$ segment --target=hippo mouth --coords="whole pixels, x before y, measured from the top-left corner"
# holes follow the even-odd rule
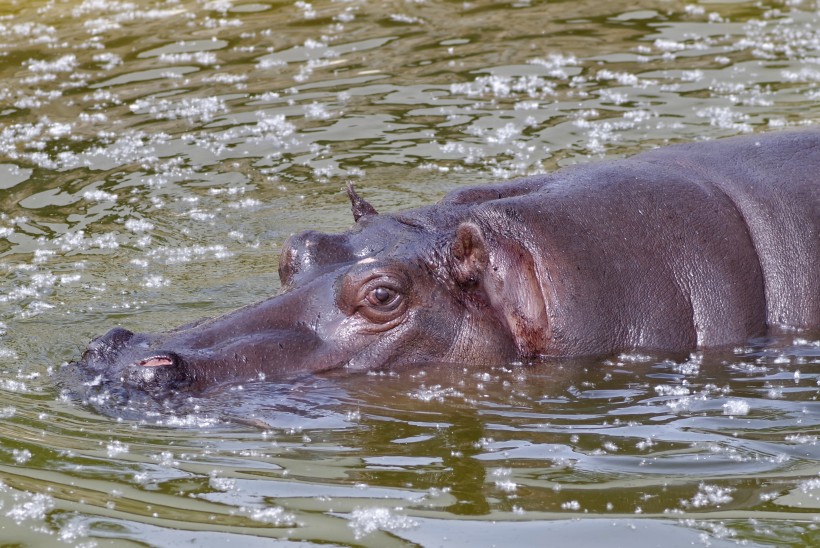
[[[186,374],[185,362],[176,354],[171,352],[153,353],[147,357],[135,360],[122,370],[121,379],[126,384],[154,393],[158,391],[163,392],[189,384],[190,380]]]
[[[134,365],[138,367],[154,368],[174,366],[177,362],[173,356],[169,355],[159,355],[137,361]]]

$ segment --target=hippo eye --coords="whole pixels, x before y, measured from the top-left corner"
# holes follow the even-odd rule
[[[377,306],[383,306],[387,305],[399,295],[394,289],[383,286],[379,286],[371,290],[367,295],[367,299],[370,304]]]
[[[387,329],[392,327],[401,320],[407,308],[407,298],[398,280],[389,280],[379,276],[360,288],[359,304],[357,308],[358,313],[374,325],[379,325],[378,330]]]
[[[400,324],[406,316],[410,305],[413,301],[412,294],[412,281],[403,267],[376,264],[374,259],[358,262],[339,282],[336,303],[340,311],[347,315],[365,321],[356,323],[363,332],[376,333],[387,331]]]

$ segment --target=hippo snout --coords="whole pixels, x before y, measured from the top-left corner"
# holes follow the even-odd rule
[[[163,397],[181,389],[196,392],[222,382],[230,383],[251,381],[271,377],[291,377],[319,369],[338,367],[342,362],[330,354],[315,330],[302,323],[282,328],[273,327],[257,309],[249,308],[234,315],[231,322],[203,322],[189,328],[160,333],[135,333],[122,328],[115,328],[93,340],[75,365],[84,377],[90,378],[92,385],[147,392],[154,397]],[[232,326],[235,321],[250,331],[238,333]],[[259,324],[253,324],[252,320],[259,320]]]
[[[128,344],[134,336],[134,333],[124,328],[117,327],[112,329],[105,334],[96,338],[91,341],[82,356],[82,361],[90,361],[103,360],[107,357],[118,352],[123,347]]]
[[[117,327],[91,341],[84,352],[78,365],[90,374],[101,375],[103,379],[110,381],[114,380],[125,385],[149,391],[154,391],[159,389],[176,388],[186,383],[188,378],[183,360],[174,352],[160,351],[151,348],[150,341],[146,335],[138,334],[123,328]]]

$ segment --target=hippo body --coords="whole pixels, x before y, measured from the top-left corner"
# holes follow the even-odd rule
[[[624,159],[575,166],[516,181],[457,190],[445,196],[438,204],[393,214],[379,214],[349,188],[356,224],[342,235],[308,231],[289,237],[280,259],[281,294],[222,316],[159,334],[135,334],[118,327],[91,342],[80,364],[114,381],[150,390],[186,386],[195,388],[271,375],[277,378],[341,368],[360,371],[435,363],[488,364],[548,357],[572,357],[630,350],[682,351],[741,343],[773,326],[820,327],[820,130],[739,137],[660,148]]]

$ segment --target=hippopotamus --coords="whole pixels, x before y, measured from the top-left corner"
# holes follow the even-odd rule
[[[470,366],[606,355],[624,351],[682,352],[743,343],[775,326],[810,329],[820,325],[820,129],[753,135],[659,147],[625,159],[603,160],[509,182],[456,189],[433,205],[383,215],[348,186],[355,224],[340,235],[305,230],[286,239],[279,261],[280,294],[219,317],[199,321],[162,333],[134,333],[118,326],[90,343],[78,365],[114,383],[146,390],[201,390],[216,384],[326,372],[360,372],[444,364]]]

